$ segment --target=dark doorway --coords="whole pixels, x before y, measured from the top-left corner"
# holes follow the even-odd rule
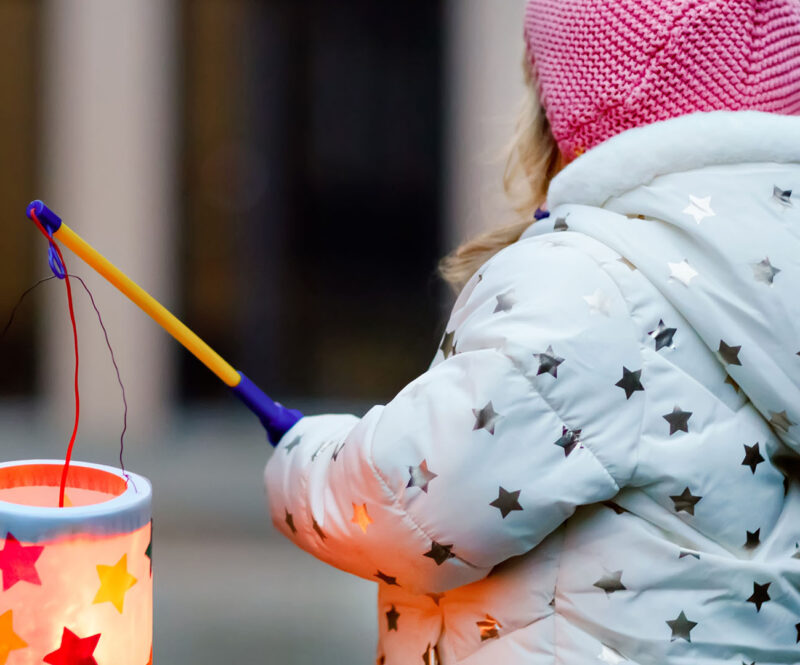
[[[256,2],[240,0],[193,0],[184,3],[184,150],[185,214],[181,235],[186,318],[208,341],[272,395],[356,399],[387,399],[427,367],[436,347],[439,288],[434,275],[440,244],[442,20],[440,2],[417,0],[393,5],[357,0],[332,3],[319,0]],[[187,399],[221,394],[218,385],[192,358],[182,356],[181,391]]]

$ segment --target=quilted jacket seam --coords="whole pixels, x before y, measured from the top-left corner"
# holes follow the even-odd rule
[[[382,488],[385,495],[402,514],[419,534],[423,536],[425,540],[435,540],[416,521],[401,503],[398,495],[390,486],[375,462],[371,444],[369,453],[366,457],[370,469]],[[507,360],[511,365],[524,380],[533,392],[539,396],[547,408],[563,422],[567,424],[559,412],[542,392],[532,382],[519,365],[519,361],[503,351],[495,347],[487,347],[482,349],[471,350],[463,353],[472,353],[480,351],[490,351]],[[588,451],[598,466],[607,477],[617,492],[621,491],[621,486],[591,448],[583,441],[584,449]],[[471,563],[456,554],[458,560],[474,569],[482,569],[484,567]]]
[[[383,490],[384,494],[410,524],[417,533],[423,536],[424,540],[429,540],[433,542],[435,540],[417,522],[401,503],[398,495],[389,485],[375,462],[373,457],[372,446],[373,439],[371,439],[368,453],[365,457],[374,476],[379,483]],[[455,558],[472,569],[482,570],[485,568],[469,562],[453,552]],[[486,568],[487,572],[492,569]]]
[[[519,365],[519,361],[499,349],[494,349],[504,357],[508,359],[517,371],[528,383],[533,392],[539,396],[545,405],[560,421],[566,425],[570,425],[558,410],[538,387],[533,382]],[[588,451],[597,464],[603,471],[618,491],[622,489],[620,484],[602,462],[591,448],[586,441],[581,440],[584,449]]]
[[[589,447],[586,442],[582,441],[585,448],[589,450],[612,479],[619,490],[636,477],[641,455],[641,437],[643,429],[646,410],[647,395],[645,390],[643,395],[644,399],[640,411],[634,452],[635,460],[630,473],[624,482],[618,482]],[[569,245],[559,245],[560,248],[576,253],[592,262],[608,279],[614,286],[625,305],[628,316],[629,322],[633,321],[632,306],[621,287],[611,274],[600,262],[596,257],[580,248]],[[643,352],[643,345],[637,338],[637,350],[643,370],[646,362]],[[586,238],[612,251],[614,250],[588,235],[580,234],[582,238]],[[533,236],[525,239],[535,240],[543,236]],[[557,411],[551,407],[554,412],[559,415]]]

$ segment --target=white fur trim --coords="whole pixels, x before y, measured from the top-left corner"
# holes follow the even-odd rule
[[[622,194],[637,186],[651,182],[656,176],[701,168],[712,165],[746,163],[800,163],[800,117],[753,111],[715,111],[695,113],[625,131],[590,150],[571,163],[553,179],[548,192],[548,206],[551,210],[562,204],[580,204],[601,206],[609,199]]]

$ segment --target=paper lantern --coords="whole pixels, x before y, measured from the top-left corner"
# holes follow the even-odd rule
[[[66,508],[57,508],[63,461],[35,460],[0,464],[0,574],[3,578],[0,593],[0,665],[48,664],[55,665],[147,665],[152,663],[152,558],[151,485],[145,478],[105,466],[72,462],[66,486]]]

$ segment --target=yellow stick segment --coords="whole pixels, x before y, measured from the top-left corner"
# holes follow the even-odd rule
[[[66,225],[62,223],[60,227],[52,236],[57,239],[105,278],[179,342],[229,387],[235,387],[241,380],[239,373],[184,324],[148,293],[128,277]]]

